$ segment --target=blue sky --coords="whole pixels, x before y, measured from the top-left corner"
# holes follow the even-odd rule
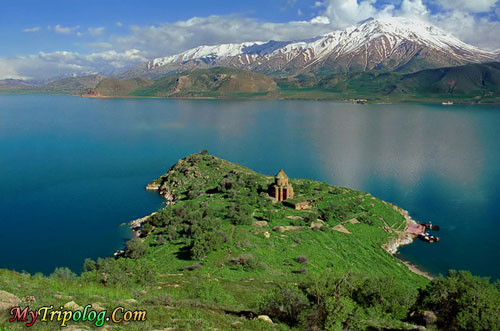
[[[52,0],[39,1],[31,0],[1,0],[0,8],[0,79],[7,78],[42,79],[52,76],[100,72],[112,74],[155,57],[171,55],[199,45],[260,40],[287,40],[308,38],[337,29],[344,28],[368,17],[391,16],[413,17],[434,24],[473,45],[492,50],[500,48],[500,8],[498,0],[308,0],[199,1],[121,0]]]
[[[162,0],[147,1],[125,0],[88,0],[84,1],[66,0],[49,1],[31,0],[2,0],[0,14],[0,37],[4,46],[0,50],[0,55],[11,55],[29,53],[57,51],[63,49],[71,51],[85,51],[85,43],[97,40],[106,40],[105,36],[93,36],[89,34],[83,35],[90,28],[104,27],[106,34],[125,35],[129,32],[127,27],[131,25],[143,26],[158,25],[167,22],[185,21],[193,17],[197,17],[237,15],[272,22],[285,22],[302,19],[304,15],[309,17],[318,10],[313,10],[314,1],[302,1],[300,5],[286,0],[234,1],[221,0],[199,1],[168,1]],[[63,27],[73,28],[79,25],[80,38],[75,38],[71,34],[53,33],[56,25]],[[22,31],[32,28],[41,28],[35,33],[27,33]],[[122,23],[122,27],[117,27],[116,22]],[[52,29],[48,30],[49,25]]]

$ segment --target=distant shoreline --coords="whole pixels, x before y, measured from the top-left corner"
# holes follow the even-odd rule
[[[95,99],[162,99],[185,100],[218,100],[241,101],[274,101],[278,100],[295,101],[329,101],[362,105],[366,104],[373,105],[399,105],[403,104],[416,105],[420,104],[425,105],[438,105],[447,106],[447,108],[455,106],[499,106],[500,103],[476,103],[468,102],[456,103],[448,105],[442,105],[443,100],[431,100],[427,101],[423,100],[401,101],[371,101],[369,100],[363,103],[356,103],[346,99],[326,98],[316,98],[294,97],[235,97],[229,96],[217,97],[199,96],[201,97],[189,96],[184,97],[180,96],[169,97],[171,96],[110,96],[78,95],[70,95],[84,98]]]
[[[359,104],[361,106],[365,104],[372,105],[402,105],[406,104],[411,105],[441,105],[451,109],[455,106],[500,106],[500,102],[484,103],[474,103],[473,100],[459,100],[463,102],[455,102],[449,105],[445,105],[441,104],[446,100],[439,99],[431,100],[415,100],[393,101],[381,101],[368,100],[363,103],[359,103],[353,102],[347,99],[329,98],[323,98],[313,97],[309,98],[305,97],[247,97],[225,96],[216,97],[204,96],[106,96],[98,95],[100,96],[81,94],[50,93],[44,92],[28,92],[24,93],[20,91],[5,91],[0,90],[0,95],[52,95],[71,96],[92,99],[162,99],[185,100],[216,100],[239,101],[275,101],[279,100],[292,101],[329,101],[343,103]]]

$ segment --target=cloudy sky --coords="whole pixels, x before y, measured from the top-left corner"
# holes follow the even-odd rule
[[[500,49],[500,0],[319,0],[262,0],[244,1],[200,0],[182,1],[160,0],[88,0],[84,1],[66,0],[1,0],[0,5],[0,79],[10,78],[23,79],[44,79],[56,76],[75,74],[103,73],[108,74],[116,73],[155,57],[171,55],[199,45],[262,40],[293,40],[309,38],[334,30],[344,28],[369,17],[386,17],[396,16],[413,17],[436,25],[471,44],[489,50]]]

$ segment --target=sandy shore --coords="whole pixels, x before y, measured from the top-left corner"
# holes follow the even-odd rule
[[[404,259],[399,256],[396,256],[409,270],[413,272],[430,280],[432,280],[435,278],[430,274],[420,269],[415,265],[408,261]]]

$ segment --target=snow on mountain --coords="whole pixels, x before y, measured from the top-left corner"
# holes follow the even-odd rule
[[[421,21],[404,18],[387,18],[383,19],[368,19],[346,29],[328,33],[309,40],[281,42],[275,41],[264,42],[260,41],[237,44],[226,44],[210,46],[202,46],[171,56],[151,60],[136,73],[165,73],[173,71],[184,71],[199,67],[224,66],[266,73],[280,72],[294,74],[310,70],[328,70],[332,72],[378,69],[403,70],[409,71],[434,67],[459,65],[467,63],[493,61],[500,56],[499,52],[489,52],[467,44],[441,29]]]
[[[236,44],[225,44],[210,46],[200,46],[182,53],[171,56],[161,58],[157,58],[149,62],[148,63],[148,68],[153,68],[176,62],[182,62],[195,59],[206,59],[226,57],[235,56],[244,52],[245,48],[259,46],[266,43],[262,42],[246,42],[248,43]]]

